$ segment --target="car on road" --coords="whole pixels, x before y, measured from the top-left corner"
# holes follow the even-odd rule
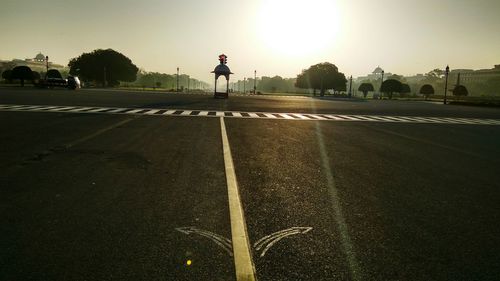
[[[43,88],[47,88],[62,87],[74,90],[77,89],[81,88],[81,82],[77,76],[68,76],[68,78],[67,79],[59,78],[48,78],[44,80],[39,80],[39,81],[36,85],[36,87]]]
[[[81,83],[78,77],[76,76],[68,76],[67,81],[67,85],[68,89],[73,89],[73,90],[82,88],[81,87]]]

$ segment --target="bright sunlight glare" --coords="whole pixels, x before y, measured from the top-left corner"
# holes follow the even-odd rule
[[[290,56],[306,56],[312,53],[325,50],[334,44],[339,26],[339,22],[334,0],[263,0],[260,7],[258,15],[258,30],[259,36],[267,48],[275,53]]]

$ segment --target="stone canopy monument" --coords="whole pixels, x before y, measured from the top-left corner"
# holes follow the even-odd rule
[[[219,57],[220,64],[215,67],[214,71],[210,72],[215,74],[215,83],[214,94],[214,98],[228,98],[229,88],[229,84],[230,74],[233,74],[227,65],[227,56],[224,54],[220,54]],[[217,92],[217,81],[220,76],[224,76],[226,79],[227,83],[226,92]]]

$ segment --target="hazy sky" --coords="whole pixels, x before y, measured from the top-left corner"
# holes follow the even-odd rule
[[[305,1],[287,0],[171,0],[87,0],[37,0],[0,0],[0,59],[24,58],[32,57],[40,51],[57,63],[66,65],[71,58],[98,48],[112,48],[125,54],[139,67],[149,71],[173,73],[178,65],[182,72],[211,83],[211,74],[220,53],[228,54],[228,63],[236,79],[253,76],[253,70],[257,69],[257,75],[295,77],[302,69],[319,62],[328,61],[334,63],[347,75],[365,75],[379,65],[388,72],[406,75],[420,73],[449,64],[451,68],[491,68],[500,62],[500,0],[309,0]]]

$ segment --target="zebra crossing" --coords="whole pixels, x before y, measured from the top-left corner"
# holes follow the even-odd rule
[[[267,119],[308,121],[312,120],[331,121],[360,122],[411,123],[446,124],[479,125],[500,125],[500,119],[459,118],[443,117],[426,117],[370,115],[350,115],[328,114],[292,113],[251,112],[233,111],[199,110],[148,108],[127,108],[105,107],[73,106],[30,105],[22,105],[0,104],[0,111],[44,112],[104,114],[121,114],[136,115],[159,116],[198,117],[218,117],[248,119]]]

